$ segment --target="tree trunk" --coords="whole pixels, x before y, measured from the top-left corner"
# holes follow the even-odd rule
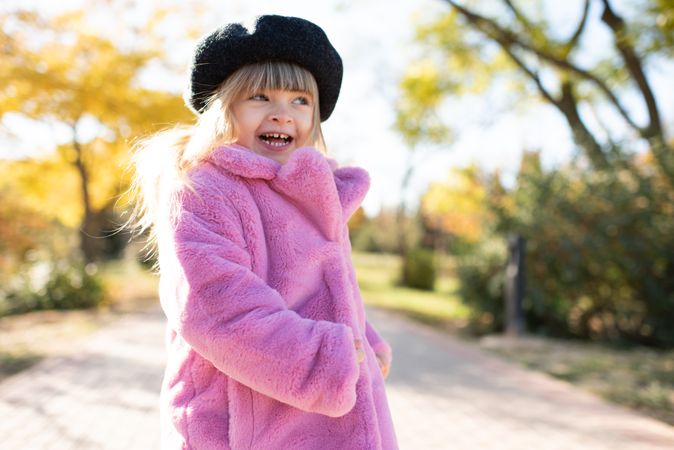
[[[405,237],[406,235],[405,231],[406,219],[406,193],[415,168],[412,160],[414,151],[413,148],[408,155],[408,160],[401,184],[401,197],[399,206],[397,212],[398,226],[399,232],[398,236],[399,238],[398,247],[404,252],[407,246]]]
[[[73,148],[75,149],[76,157],[74,164],[80,177],[80,182],[83,210],[83,216],[79,230],[80,240],[80,250],[85,262],[90,263],[96,261],[100,255],[99,229],[96,224],[96,216],[92,210],[89,191],[89,177],[87,169],[83,161],[82,156],[83,149],[77,137],[76,126],[73,126]]]
[[[408,155],[409,157],[401,185],[401,197],[399,206],[397,212],[397,246],[398,252],[403,264],[401,268],[400,281],[404,287],[408,284],[407,276],[405,268],[405,261],[409,250],[408,233],[407,224],[408,226],[406,203],[406,195],[412,175],[414,171],[414,165],[412,161],[412,157],[414,150],[413,148]]]

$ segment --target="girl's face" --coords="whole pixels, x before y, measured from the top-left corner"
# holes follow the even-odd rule
[[[243,146],[256,153],[284,164],[292,152],[301,147],[305,146],[310,136],[313,123],[314,100],[309,94],[302,92],[265,89],[252,95],[239,98],[232,103],[232,112],[236,123],[238,134],[236,143]]]

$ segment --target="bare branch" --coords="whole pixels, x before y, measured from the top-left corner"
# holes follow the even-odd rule
[[[558,67],[569,71],[581,77],[594,83],[604,94],[617,110],[623,119],[633,128],[641,133],[644,131],[634,122],[611,89],[600,79],[590,72],[571,63],[565,59],[561,59],[557,56],[545,51],[519,39],[517,34],[500,26],[493,20],[475,13],[467,9],[453,0],[445,0],[481,31],[490,37],[503,45],[514,45],[533,53],[543,60],[548,62]]]
[[[621,55],[627,70],[636,83],[646,105],[649,117],[649,123],[647,127],[639,129],[640,135],[648,141],[652,152],[660,168],[670,182],[674,187],[674,151],[668,143],[665,137],[655,96],[645,75],[641,59],[628,39],[624,20],[614,12],[608,0],[603,0],[604,10],[601,17],[603,22],[607,24],[613,32],[614,44]]]
[[[628,71],[636,83],[646,104],[649,116],[649,125],[646,129],[642,130],[642,135],[646,138],[651,138],[663,134],[660,116],[654,95],[643,70],[641,60],[630,43],[626,36],[626,27],[623,19],[614,12],[610,5],[608,0],[602,0],[604,6],[604,10],[601,17],[603,22],[609,26],[613,33],[614,41],[615,45],[622,57]]]
[[[559,108],[560,106],[559,102],[544,86],[538,74],[528,67],[520,57],[515,54],[510,46],[502,46],[502,48],[522,71],[526,73],[529,78],[535,83],[541,95],[548,101]]]
[[[594,103],[590,102],[588,105],[589,109],[593,116],[599,127],[603,132],[605,136],[606,141],[609,147],[617,147],[616,143],[611,136],[611,132],[609,128],[602,118],[602,116],[597,109]]]
[[[567,53],[571,51],[577,44],[584,30],[587,23],[588,14],[589,10],[590,0],[585,0],[582,18],[581,19],[574,33],[566,43],[565,46]]]
[[[606,168],[609,166],[608,161],[601,147],[592,134],[586,126],[579,114],[577,102],[574,92],[574,86],[572,82],[567,80],[562,83],[561,90],[561,98],[557,106],[564,115],[570,127],[574,137],[575,142],[580,146],[585,149],[586,153],[596,168]]]
[[[558,100],[552,96],[543,85],[539,75],[526,65],[523,60],[513,52],[512,45],[516,43],[510,39],[506,39],[503,33],[496,33],[496,35],[489,33],[488,30],[483,30],[480,25],[489,25],[489,20],[470,11],[457,4],[451,0],[446,0],[472,22],[476,24],[478,28],[485,32],[498,42],[501,47],[517,65],[521,69],[533,80],[542,96],[551,103],[559,107]],[[509,0],[503,0],[515,11],[518,11]],[[516,16],[520,13],[515,12]],[[525,20],[524,16],[520,16]]]
[[[517,20],[523,25],[526,30],[531,31],[533,28],[530,21],[522,13],[514,4],[511,0],[503,0],[504,2],[513,13]]]
[[[601,147],[585,124],[580,116],[576,99],[573,88],[573,84],[569,79],[563,82],[561,88],[561,96],[558,100],[544,87],[538,74],[526,65],[524,61],[514,52],[514,47],[524,48],[513,33],[500,27],[491,20],[478,15],[456,4],[451,0],[446,0],[458,9],[465,17],[483,32],[496,41],[515,63],[529,78],[533,80],[542,96],[557,108],[564,116],[571,129],[575,142],[583,148],[595,167],[604,168],[608,166],[608,161]]]

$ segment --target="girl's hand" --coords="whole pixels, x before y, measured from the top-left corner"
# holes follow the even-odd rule
[[[356,351],[357,356],[357,360],[359,364],[363,362],[365,359],[365,354],[363,346],[362,340],[358,339],[354,339],[354,343]]]
[[[385,379],[389,376],[391,362],[386,353],[375,353],[381,371],[384,379]]]
[[[383,353],[375,353],[380,369],[385,380],[388,377],[390,369],[391,362],[387,354]],[[354,339],[354,344],[356,349],[358,364],[362,363],[365,359],[365,352],[364,352],[362,340],[358,339]]]

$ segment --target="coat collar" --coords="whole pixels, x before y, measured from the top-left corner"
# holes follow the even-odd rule
[[[282,165],[275,161],[252,152],[239,145],[232,144],[230,145],[217,147],[209,156],[209,160],[233,174],[245,178],[255,178],[269,180],[275,178],[277,173]]]
[[[368,173],[363,169],[355,167],[338,168],[336,161],[327,158],[315,149],[306,147],[298,149],[292,153],[285,165],[252,152],[241,146],[229,145],[216,148],[209,157],[212,162],[227,171],[242,178],[266,180],[271,188],[289,198],[318,224],[329,238],[338,238],[345,223],[360,205],[369,188],[370,180]],[[334,207],[341,204],[341,208]]]

